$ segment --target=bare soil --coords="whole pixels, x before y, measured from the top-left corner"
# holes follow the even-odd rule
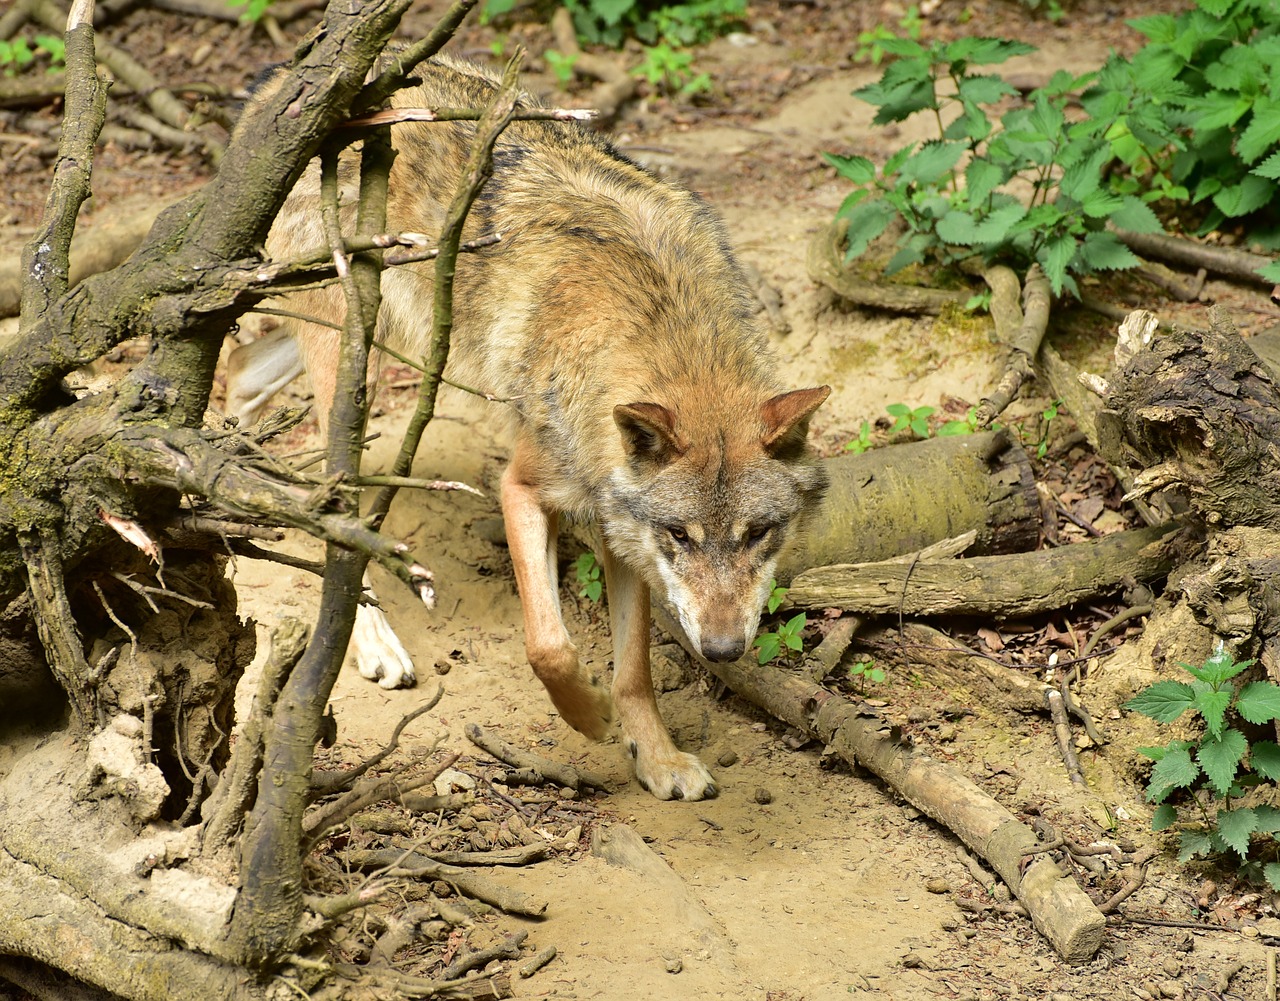
[[[403,493],[386,527],[435,571],[440,603],[430,615],[385,578],[379,591],[419,670],[418,689],[387,692],[347,671],[332,694],[339,735],[330,759],[353,762],[382,744],[397,720],[443,683],[438,709],[409,727],[401,754],[462,751],[458,769],[480,779],[481,818],[507,821],[520,805],[556,848],[547,862],[493,872],[495,878],[549,903],[544,919],[480,915],[468,936],[473,947],[525,928],[527,951],[555,945],[558,958],[515,988],[518,996],[768,999],[814,1001],[862,995],[899,999],[954,998],[1261,998],[1267,990],[1265,932],[1280,929],[1271,895],[1213,886],[1161,854],[1088,966],[1063,965],[1023,917],[973,908],[1002,902],[990,876],[980,881],[958,856],[956,839],[899,802],[873,778],[831,766],[814,747],[702,676],[672,647],[661,708],[680,744],[711,763],[724,789],[718,800],[659,804],[635,785],[618,741],[593,744],[561,724],[524,659],[518,602],[507,555],[495,531],[498,480],[507,452],[502,423],[489,407],[450,393],[421,450],[416,474],[470,483],[484,493]],[[910,128],[872,128],[870,109],[847,96],[879,72],[851,61],[857,32],[902,16],[898,6],[815,1],[753,3],[745,32],[698,50],[698,65],[718,82],[712,102],[695,108],[651,97],[626,110],[615,130],[621,149],[703,193],[725,217],[739,252],[780,293],[790,333],[774,337],[780,368],[793,386],[829,383],[835,391],[813,424],[822,449],[832,454],[893,402],[963,411],[993,385],[1001,355],[984,326],[916,320],[840,307],[804,273],[805,244],[846,194],[817,152],[856,151],[880,160],[914,135]],[[985,705],[983,689],[938,688],[905,664],[891,664],[889,681],[872,693],[890,719],[1022,817],[1041,817],[1083,843],[1147,845],[1149,818],[1128,762],[1110,761],[1105,748],[1082,751],[1090,793],[1071,791],[1047,718],[1014,716]],[[1100,66],[1109,47],[1132,49],[1139,41],[1120,16],[1152,5],[1073,4],[1055,25],[1015,2],[934,3],[924,35],[999,34],[1032,40],[1042,52],[1008,69],[1038,80],[1061,66],[1077,72]],[[234,89],[281,52],[249,29],[139,10],[110,32],[171,81],[207,78]],[[512,742],[605,775],[610,792],[571,800],[490,789],[491,763],[462,734],[474,722]],[[195,157],[110,148],[97,168],[95,210],[134,193],[166,198],[197,182],[208,169]],[[302,571],[242,560],[233,568],[243,613],[258,621],[261,659],[274,622],[315,612],[320,584]],[[1082,610],[1045,623],[968,623],[976,645],[1034,672],[1105,616]],[[9,243],[37,217],[44,166],[42,139],[3,150],[19,197],[8,205]],[[589,850],[591,831],[615,822],[631,825],[670,868],[677,881],[606,862]],[[381,395],[368,469],[387,466],[414,398],[401,369]],[[569,627],[585,658],[601,664],[611,657],[606,617],[567,582],[562,592]],[[1115,495],[1078,448],[1050,452],[1068,505]],[[550,43],[544,24],[519,22],[469,28],[455,48],[480,59],[497,43],[524,41],[536,56]],[[1100,321],[1076,317],[1060,347],[1104,370],[1108,331]],[[487,829],[451,814],[433,821],[440,845],[473,844]],[[1034,440],[1044,399],[1032,396],[1013,407]],[[358,831],[328,845],[329,872],[338,870],[346,848],[370,842]],[[1099,900],[1120,888],[1115,870],[1085,875]],[[422,30],[439,4],[423,4],[410,15],[409,31]],[[1246,327],[1276,320],[1255,302],[1240,318]],[[285,547],[318,558],[319,545],[297,537]],[[305,428],[286,447],[315,444]],[[535,73],[530,85],[550,89],[555,80]]]

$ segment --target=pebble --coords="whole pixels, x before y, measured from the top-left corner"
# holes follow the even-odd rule
[[[671,974],[679,974],[683,969],[683,964],[681,959],[677,956],[665,956],[664,961],[666,971]]]
[[[1184,995],[1184,987],[1179,983],[1175,981],[1163,981],[1159,985],[1160,996],[1167,999],[1181,999]]]
[[[935,894],[943,894],[949,892],[951,889],[949,882],[944,878],[938,877],[934,877],[927,880],[925,884],[925,889],[929,892]]]
[[[727,768],[737,763],[739,757],[731,749],[720,754],[717,759],[717,763],[720,767]]]
[[[1162,963],[1162,968],[1166,975],[1172,978],[1176,978],[1180,976],[1182,972],[1182,965],[1177,959],[1169,958]]]
[[[759,787],[755,790],[754,797],[755,801],[761,805],[767,805],[773,801],[773,795],[769,790],[763,787]]]
[[[946,724],[939,728],[937,735],[937,739],[941,742],[951,742],[955,740],[957,736],[957,730],[955,726],[950,724]]]

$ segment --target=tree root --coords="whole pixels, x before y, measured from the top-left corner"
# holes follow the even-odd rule
[[[439,862],[424,854],[413,852],[405,853],[398,849],[352,850],[343,856],[352,869],[375,870],[391,865],[385,874],[391,877],[400,877],[431,881],[438,880],[448,883],[462,895],[482,901],[509,913],[538,918],[545,914],[548,903],[520,891],[498,884],[481,873]]]
[[[810,242],[807,257],[808,274],[812,280],[827,287],[841,297],[857,305],[903,313],[939,314],[946,306],[961,306],[969,297],[969,293],[872,281],[857,276],[844,267],[844,250],[848,220],[837,220],[820,229]]]
[[[526,784],[544,784],[548,782],[577,791],[583,788],[607,790],[608,786],[604,779],[589,772],[577,769],[570,765],[554,761],[530,751],[523,750],[485,731],[473,722],[465,726],[465,734],[471,742],[497,759],[515,768],[531,772],[534,781]]]

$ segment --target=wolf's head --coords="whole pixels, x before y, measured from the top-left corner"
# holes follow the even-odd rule
[[[671,407],[649,401],[619,405],[613,411],[628,461],[614,472],[600,521],[611,548],[674,606],[689,640],[711,661],[738,659],[752,642],[780,552],[805,510],[816,501],[827,484],[825,472],[805,444],[809,418],[831,391],[825,386],[784,393],[743,409],[718,406]]]

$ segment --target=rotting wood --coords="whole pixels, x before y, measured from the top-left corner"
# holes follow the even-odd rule
[[[1089,962],[1100,947],[1106,920],[1079,886],[1048,857],[1034,854],[1039,846],[1035,833],[951,766],[937,761],[894,740],[880,718],[863,716],[850,702],[806,681],[775,669],[758,667],[749,657],[732,663],[712,663],[701,658],[670,614],[655,604],[663,628],[679,639],[704,666],[741,696],[825,744],[850,765],[858,764],[875,774],[920,811],[952,831],[999,874],[1030,915],[1035,926],[1063,959],[1071,963]]]
[[[1104,399],[1097,418],[1099,452],[1109,461],[1136,471],[1134,492],[1143,494],[1174,488],[1207,525],[1280,528],[1280,386],[1267,365],[1240,338],[1224,309],[1215,306],[1210,309],[1210,331],[1179,330],[1125,350],[1120,360],[1121,369],[1091,383]]]
[[[913,616],[952,614],[1016,617],[1057,609],[1121,590],[1127,577],[1146,582],[1166,576],[1176,562],[1168,542],[1176,524],[1121,532],[1050,550],[948,560],[888,561],[816,567],[798,574],[790,581],[785,603],[787,607],[817,608],[835,607],[862,614],[903,614]]]
[[[812,280],[828,288],[841,297],[860,306],[905,313],[939,314],[947,306],[961,306],[971,296],[968,291],[953,291],[873,281],[855,275],[844,266],[844,249],[848,224],[847,220],[838,219],[821,228],[810,241],[806,257],[808,274]]]

